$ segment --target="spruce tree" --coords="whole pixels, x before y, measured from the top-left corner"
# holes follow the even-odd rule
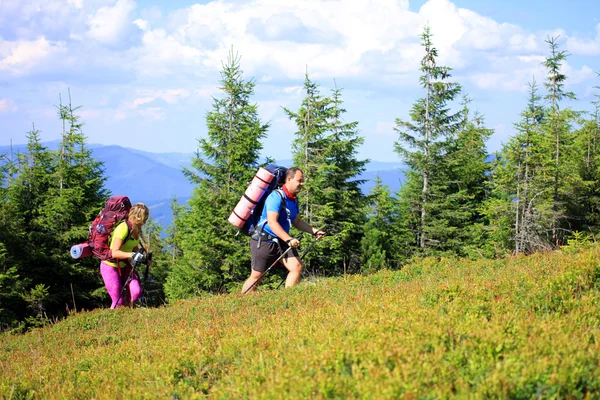
[[[576,158],[581,181],[580,188],[574,188],[574,192],[567,204],[569,215],[576,216],[572,223],[573,229],[595,235],[600,232],[600,94],[594,93],[595,100],[591,102],[593,110],[580,117],[578,121],[579,128],[575,133],[574,145],[577,152]],[[600,91],[600,86],[594,86],[597,92]]]
[[[573,141],[574,137],[570,127],[576,114],[569,108],[563,110],[559,107],[563,99],[575,99],[574,93],[565,91],[564,87],[567,77],[562,71],[562,65],[567,56],[567,52],[558,50],[557,38],[548,38],[546,42],[550,49],[550,54],[543,63],[547,70],[547,80],[545,84],[547,92],[545,98],[548,103],[547,119],[544,128],[548,139],[552,139],[552,145],[549,149],[553,159],[550,165],[552,176],[552,246],[559,246],[563,241],[564,233],[570,230],[565,206],[569,189],[581,182],[571,180],[577,176],[572,158],[574,154]]]
[[[226,220],[258,168],[259,153],[262,148],[261,139],[266,136],[268,125],[260,121],[256,104],[250,103],[256,82],[243,80],[239,56],[232,51],[221,72],[221,90],[225,96],[213,99],[213,109],[206,117],[208,132],[207,137],[199,139],[199,149],[190,169],[183,171],[196,186],[186,208],[179,211],[174,221],[175,234],[173,245],[181,254],[174,263],[165,284],[166,297],[171,300],[193,296],[203,291],[219,292],[229,290],[248,275],[250,257],[247,237],[235,236],[236,230]]]
[[[369,273],[386,268],[398,268],[406,259],[406,255],[401,253],[398,243],[408,242],[408,238],[402,238],[401,234],[409,232],[398,229],[398,222],[400,218],[398,203],[391,193],[387,185],[384,184],[378,175],[375,180],[375,185],[368,196],[366,210],[367,220],[362,229],[364,233],[361,243],[361,250],[363,265],[361,270],[365,273]]]
[[[304,189],[299,198],[303,212],[301,217],[316,229],[327,227],[329,234],[318,247],[314,248],[305,258],[305,267],[313,273],[330,274],[359,271],[360,262],[359,246],[362,237],[361,228],[364,223],[364,211],[365,197],[358,186],[363,182],[357,178],[364,171],[367,160],[357,160],[357,151],[363,141],[358,132],[358,122],[345,122],[345,111],[340,89],[333,89],[331,97],[321,97],[318,86],[306,74],[305,81],[306,96],[299,110],[295,112],[285,109],[288,116],[296,122],[297,128],[293,147],[295,164],[303,170],[306,182]]]
[[[461,123],[461,114],[452,112],[449,107],[461,90],[460,84],[449,81],[451,68],[437,64],[438,53],[432,42],[430,28],[426,26],[421,36],[421,43],[425,51],[421,64],[422,75],[420,81],[426,95],[414,104],[410,112],[411,121],[396,120],[396,129],[400,138],[395,144],[395,150],[414,173],[407,174],[408,188],[419,188],[420,194],[403,192],[405,196],[410,196],[410,202],[417,201],[417,207],[411,207],[410,211],[418,213],[418,225],[415,232],[416,244],[420,251],[426,253],[443,245],[440,241],[439,233],[446,230],[447,220],[444,215],[442,203],[448,190],[446,175],[448,169],[445,158],[450,149],[450,145]],[[416,218],[412,215],[411,220]]]
[[[18,299],[11,298],[11,311],[18,321],[23,321],[32,314],[25,300],[35,285],[47,282],[46,268],[53,268],[52,259],[46,255],[45,243],[51,239],[50,234],[44,233],[44,227],[40,220],[41,214],[50,186],[50,176],[55,170],[51,152],[40,143],[40,132],[34,128],[27,133],[27,152],[17,154],[12,164],[6,192],[6,202],[3,207],[3,224],[11,229],[9,235],[3,234],[3,241],[6,251],[4,259],[4,271],[12,270],[11,275],[18,277],[21,285]]]
[[[529,94],[527,106],[521,113],[521,120],[513,125],[516,132],[496,155],[492,175],[493,181],[490,198],[486,201],[485,212],[489,222],[490,238],[493,243],[499,244],[499,252],[512,251],[519,253],[529,253],[548,247],[547,233],[550,229],[551,211],[549,207],[550,195],[548,188],[548,157],[543,144],[545,136],[542,127],[545,116],[545,110],[541,103],[541,97],[538,93],[538,87],[534,79],[528,84]]]
[[[449,146],[445,160],[447,170],[446,175],[446,192],[439,203],[445,223],[442,229],[438,224],[436,231],[429,236],[437,238],[441,244],[440,249],[460,255],[469,255],[481,254],[480,249],[483,240],[477,225],[483,222],[480,210],[487,196],[487,185],[490,166],[486,160],[488,156],[485,143],[493,131],[486,128],[483,116],[478,113],[471,114],[468,106],[471,100],[465,96],[463,103],[461,124],[454,138],[449,142]]]

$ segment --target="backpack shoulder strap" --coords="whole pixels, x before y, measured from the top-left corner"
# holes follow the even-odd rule
[[[131,221],[127,217],[123,219],[125,223],[128,231],[127,237],[125,241],[131,240],[133,228]]]
[[[275,190],[280,196],[282,200],[281,206],[280,209],[280,213],[285,210],[287,203],[287,197],[284,192],[283,189],[279,188]]]

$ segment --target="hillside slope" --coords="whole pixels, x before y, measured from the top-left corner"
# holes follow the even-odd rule
[[[251,296],[226,295],[198,298],[155,309],[98,310],[80,313],[52,326],[20,336],[3,335],[0,342],[0,391],[7,398],[205,398],[388,398],[579,398],[600,396],[600,246],[585,250],[566,249],[566,253],[546,254],[489,261],[426,259],[395,272],[385,271],[369,276],[354,276],[305,282],[294,290],[265,290]]]

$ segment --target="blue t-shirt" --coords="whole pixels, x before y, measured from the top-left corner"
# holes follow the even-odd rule
[[[266,199],[259,224],[262,227],[264,223],[264,231],[272,236],[276,236],[266,222],[268,212],[279,212],[278,221],[282,228],[288,233],[289,233],[292,224],[298,214],[298,208],[297,201],[291,199],[281,190],[273,190]],[[283,200],[280,192],[286,197],[285,211],[283,213],[281,204]]]

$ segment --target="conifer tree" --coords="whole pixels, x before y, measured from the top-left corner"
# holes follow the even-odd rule
[[[486,203],[485,210],[489,223],[491,241],[500,245],[503,250],[519,253],[529,253],[548,247],[548,241],[544,232],[549,232],[551,218],[549,206],[548,173],[547,154],[544,149],[544,134],[541,126],[545,118],[545,108],[540,104],[541,99],[535,79],[528,84],[529,90],[528,104],[521,114],[521,121],[514,124],[516,132],[496,155],[492,174],[493,180],[491,195]]]
[[[303,219],[312,225],[324,224],[324,220],[317,220],[317,215],[321,214],[318,209],[323,206],[313,199],[325,184],[323,180],[324,176],[318,173],[320,166],[324,164],[325,150],[327,146],[325,142],[329,127],[328,116],[328,109],[331,105],[331,98],[321,96],[318,84],[310,80],[308,71],[305,75],[304,88],[306,95],[298,112],[294,112],[284,107],[285,114],[296,123],[297,129],[293,143],[293,164],[302,170],[306,181],[301,195]]]
[[[192,169],[186,169],[185,174],[196,186],[186,208],[179,211],[174,221],[175,236],[173,245],[181,252],[171,269],[165,285],[166,296],[170,300],[192,296],[204,291],[216,292],[230,289],[238,282],[246,278],[249,266],[248,237],[235,236],[236,230],[226,220],[258,168],[259,153],[262,148],[261,139],[266,136],[268,125],[259,120],[257,106],[250,101],[256,85],[253,80],[247,81],[243,79],[239,56],[232,51],[221,72],[221,90],[225,96],[213,99],[213,110],[206,116],[208,137],[199,139],[199,150],[192,164]]]
[[[21,296],[24,281],[20,279],[17,266],[14,265],[14,259],[9,251],[14,245],[15,239],[22,235],[21,228],[11,210],[8,200],[8,188],[10,181],[10,170],[14,167],[12,158],[5,154],[1,156],[0,169],[0,332],[7,330],[15,326],[19,318],[18,314],[18,310],[23,301]]]
[[[450,111],[450,104],[461,91],[460,85],[454,82],[449,82],[451,68],[437,64],[438,50],[433,46],[430,28],[426,26],[421,36],[421,43],[425,51],[421,64],[422,75],[420,79],[421,85],[425,91],[425,96],[414,104],[410,112],[411,121],[396,120],[396,129],[400,138],[395,144],[395,150],[414,173],[407,174],[407,188],[420,187],[420,195],[409,194],[404,191],[404,195],[410,197],[410,201],[418,200],[417,208],[411,207],[411,212],[418,212],[418,222],[415,245],[423,252],[440,246],[440,240],[434,237],[446,224],[440,203],[447,192],[445,157],[449,150],[450,143],[459,127],[461,114]]]
[[[552,246],[559,246],[562,242],[563,233],[568,229],[568,223],[564,223],[570,218],[566,215],[565,208],[566,197],[568,190],[581,182],[571,180],[577,176],[572,158],[574,154],[573,141],[574,137],[570,127],[576,114],[570,109],[561,110],[560,105],[563,99],[575,99],[574,93],[565,91],[564,87],[567,77],[562,71],[562,65],[567,56],[567,52],[558,50],[557,38],[548,38],[546,42],[550,48],[550,55],[546,58],[544,65],[547,70],[547,80],[545,84],[547,91],[545,98],[548,103],[547,117],[544,129],[549,139],[551,138],[553,144],[550,150],[553,158],[551,165],[552,178]]]
[[[67,252],[72,245],[87,239],[90,222],[104,206],[109,194],[108,190],[103,187],[105,181],[103,163],[93,158],[91,150],[87,148],[87,139],[83,131],[83,125],[76,113],[81,107],[72,107],[70,91],[67,105],[61,103],[57,106],[59,117],[63,123],[62,138],[60,146],[54,154],[56,168],[50,176],[48,195],[42,206],[39,222],[42,226],[53,227],[52,240],[46,243],[46,254],[52,258],[55,264],[49,286],[49,291],[59,307],[64,309],[66,303],[71,307],[90,308],[96,305],[98,300],[91,294],[103,284],[98,273],[98,261],[92,257],[74,262]],[[78,304],[72,304],[73,296]]]
[[[361,249],[363,265],[362,272],[369,273],[386,268],[398,268],[405,259],[398,248],[397,243],[409,242],[409,238],[401,238],[402,231],[398,229],[398,222],[400,218],[398,204],[392,195],[387,185],[384,185],[380,177],[378,175],[375,180],[375,185],[368,196],[366,211],[367,219],[363,229],[364,235],[361,241]],[[405,229],[404,233],[408,233]]]
[[[476,225],[482,222],[482,216],[480,210],[487,196],[487,186],[490,167],[486,160],[488,156],[485,143],[493,131],[485,127],[483,116],[476,112],[472,117],[468,106],[471,100],[465,96],[463,103],[461,124],[455,136],[450,140],[445,162],[447,170],[446,175],[446,192],[440,201],[440,208],[445,223],[437,225],[435,231],[428,236],[435,238],[441,243],[440,250],[449,251],[455,254],[462,255],[472,254],[480,251],[482,240]]]
[[[19,154],[6,189],[6,202],[3,209],[3,223],[11,225],[11,235],[4,240],[6,265],[14,268],[14,276],[19,276],[21,302],[13,305],[14,314],[20,320],[27,320],[29,324],[45,323],[48,317],[57,317],[76,307],[89,309],[97,305],[97,299],[91,294],[102,284],[97,269],[98,263],[92,257],[77,262],[69,257],[69,247],[86,239],[89,222],[104,204],[108,193],[103,187],[102,164],[92,158],[90,151],[86,149],[85,137],[81,130],[82,126],[69,101],[68,105],[59,105],[59,116],[65,125],[59,150],[52,152],[40,143],[39,131],[34,128],[28,134],[27,153]]]
[[[307,73],[305,81],[306,96],[299,110],[295,112],[285,109],[288,116],[296,122],[297,128],[293,147],[295,164],[303,170],[306,182],[304,189],[300,196],[301,207],[304,211],[302,218],[317,229],[327,228],[330,235],[324,239],[320,246],[311,251],[305,259],[305,266],[312,272],[331,274],[358,270],[360,262],[359,247],[362,234],[360,229],[364,223],[364,205],[365,197],[358,186],[363,182],[357,178],[363,171],[368,160],[357,160],[357,151],[364,139],[358,135],[357,122],[344,122],[345,111],[340,89],[333,89],[331,98],[321,96],[318,85],[310,80]]]
[[[19,298],[10,299],[12,315],[17,318],[11,322],[24,321],[31,313],[27,306],[25,299],[35,285],[46,282],[47,278],[44,268],[50,263],[51,259],[46,256],[43,246],[45,242],[51,238],[42,231],[43,227],[40,223],[40,216],[50,185],[50,176],[54,170],[52,153],[40,143],[39,137],[40,133],[34,126],[27,134],[27,153],[18,153],[12,161],[6,193],[6,202],[3,207],[3,224],[11,229],[7,235],[3,234],[3,241],[6,251],[4,268],[20,280]]]
[[[571,196],[567,205],[569,215],[580,216],[580,218],[574,218],[573,229],[584,232],[589,232],[595,235],[600,232],[600,94],[594,93],[595,100],[591,102],[593,110],[584,117],[579,118],[578,124],[580,128],[575,132],[575,147],[577,151],[576,159],[581,180],[581,187]],[[600,91],[600,86],[594,86],[595,91]]]

